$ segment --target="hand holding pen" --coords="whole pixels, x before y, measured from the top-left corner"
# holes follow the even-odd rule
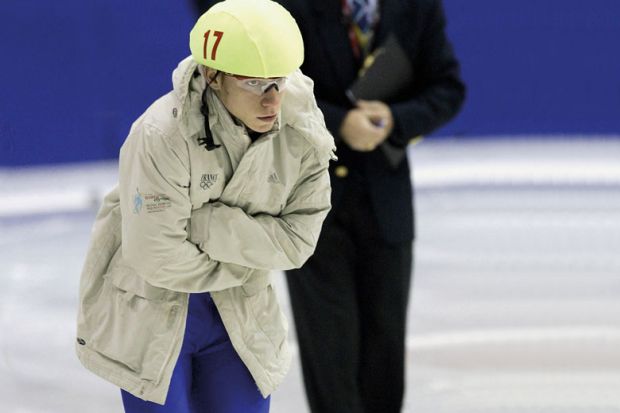
[[[345,117],[341,126],[340,134],[344,141],[354,150],[366,152],[373,150],[387,138],[392,131],[393,127],[393,117],[389,106],[382,102],[378,101],[373,101],[355,100],[356,107],[350,110]]]

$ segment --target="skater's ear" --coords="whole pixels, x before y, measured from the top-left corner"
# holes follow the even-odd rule
[[[213,69],[205,66],[201,66],[201,71],[206,80],[208,85],[214,90],[220,90],[222,87],[222,77],[218,75],[221,73],[219,70]]]

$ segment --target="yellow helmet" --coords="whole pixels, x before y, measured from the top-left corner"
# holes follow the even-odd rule
[[[272,0],[225,0],[214,5],[198,19],[190,34],[190,47],[193,58],[198,63],[223,72],[250,77],[283,77],[288,75],[300,66],[303,61],[304,53],[302,36],[294,19],[282,6]]]

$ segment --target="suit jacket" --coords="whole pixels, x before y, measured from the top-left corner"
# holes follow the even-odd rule
[[[348,23],[342,15],[341,0],[278,0],[296,19],[304,38],[306,56],[301,70],[314,80],[318,104],[325,116],[327,126],[336,139],[338,160],[329,167],[332,180],[332,204],[335,211],[347,180],[355,173],[362,181],[362,188],[366,187],[384,239],[387,243],[397,243],[412,240],[414,236],[413,203],[409,167],[406,157],[397,168],[390,167],[380,149],[367,153],[355,152],[342,142],[338,133],[342,120],[351,107],[344,92],[356,79],[361,63],[354,57],[348,38]],[[459,65],[444,31],[445,19],[441,0],[380,0],[380,20],[375,30],[373,47],[381,45],[393,30],[409,56],[414,70],[410,85],[388,102],[395,120],[395,128],[389,139],[392,144],[403,147],[414,137],[428,134],[451,119],[458,111],[464,99],[465,87],[459,77]],[[345,166],[350,173],[345,178],[339,177],[334,173],[340,166],[340,176]]]

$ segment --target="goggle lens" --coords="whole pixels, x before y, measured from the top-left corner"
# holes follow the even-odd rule
[[[287,79],[286,77],[274,78],[253,78],[230,74],[226,73],[226,75],[234,78],[239,87],[256,95],[260,96],[267,92],[271,87],[275,87],[278,92],[282,92],[285,88]]]

